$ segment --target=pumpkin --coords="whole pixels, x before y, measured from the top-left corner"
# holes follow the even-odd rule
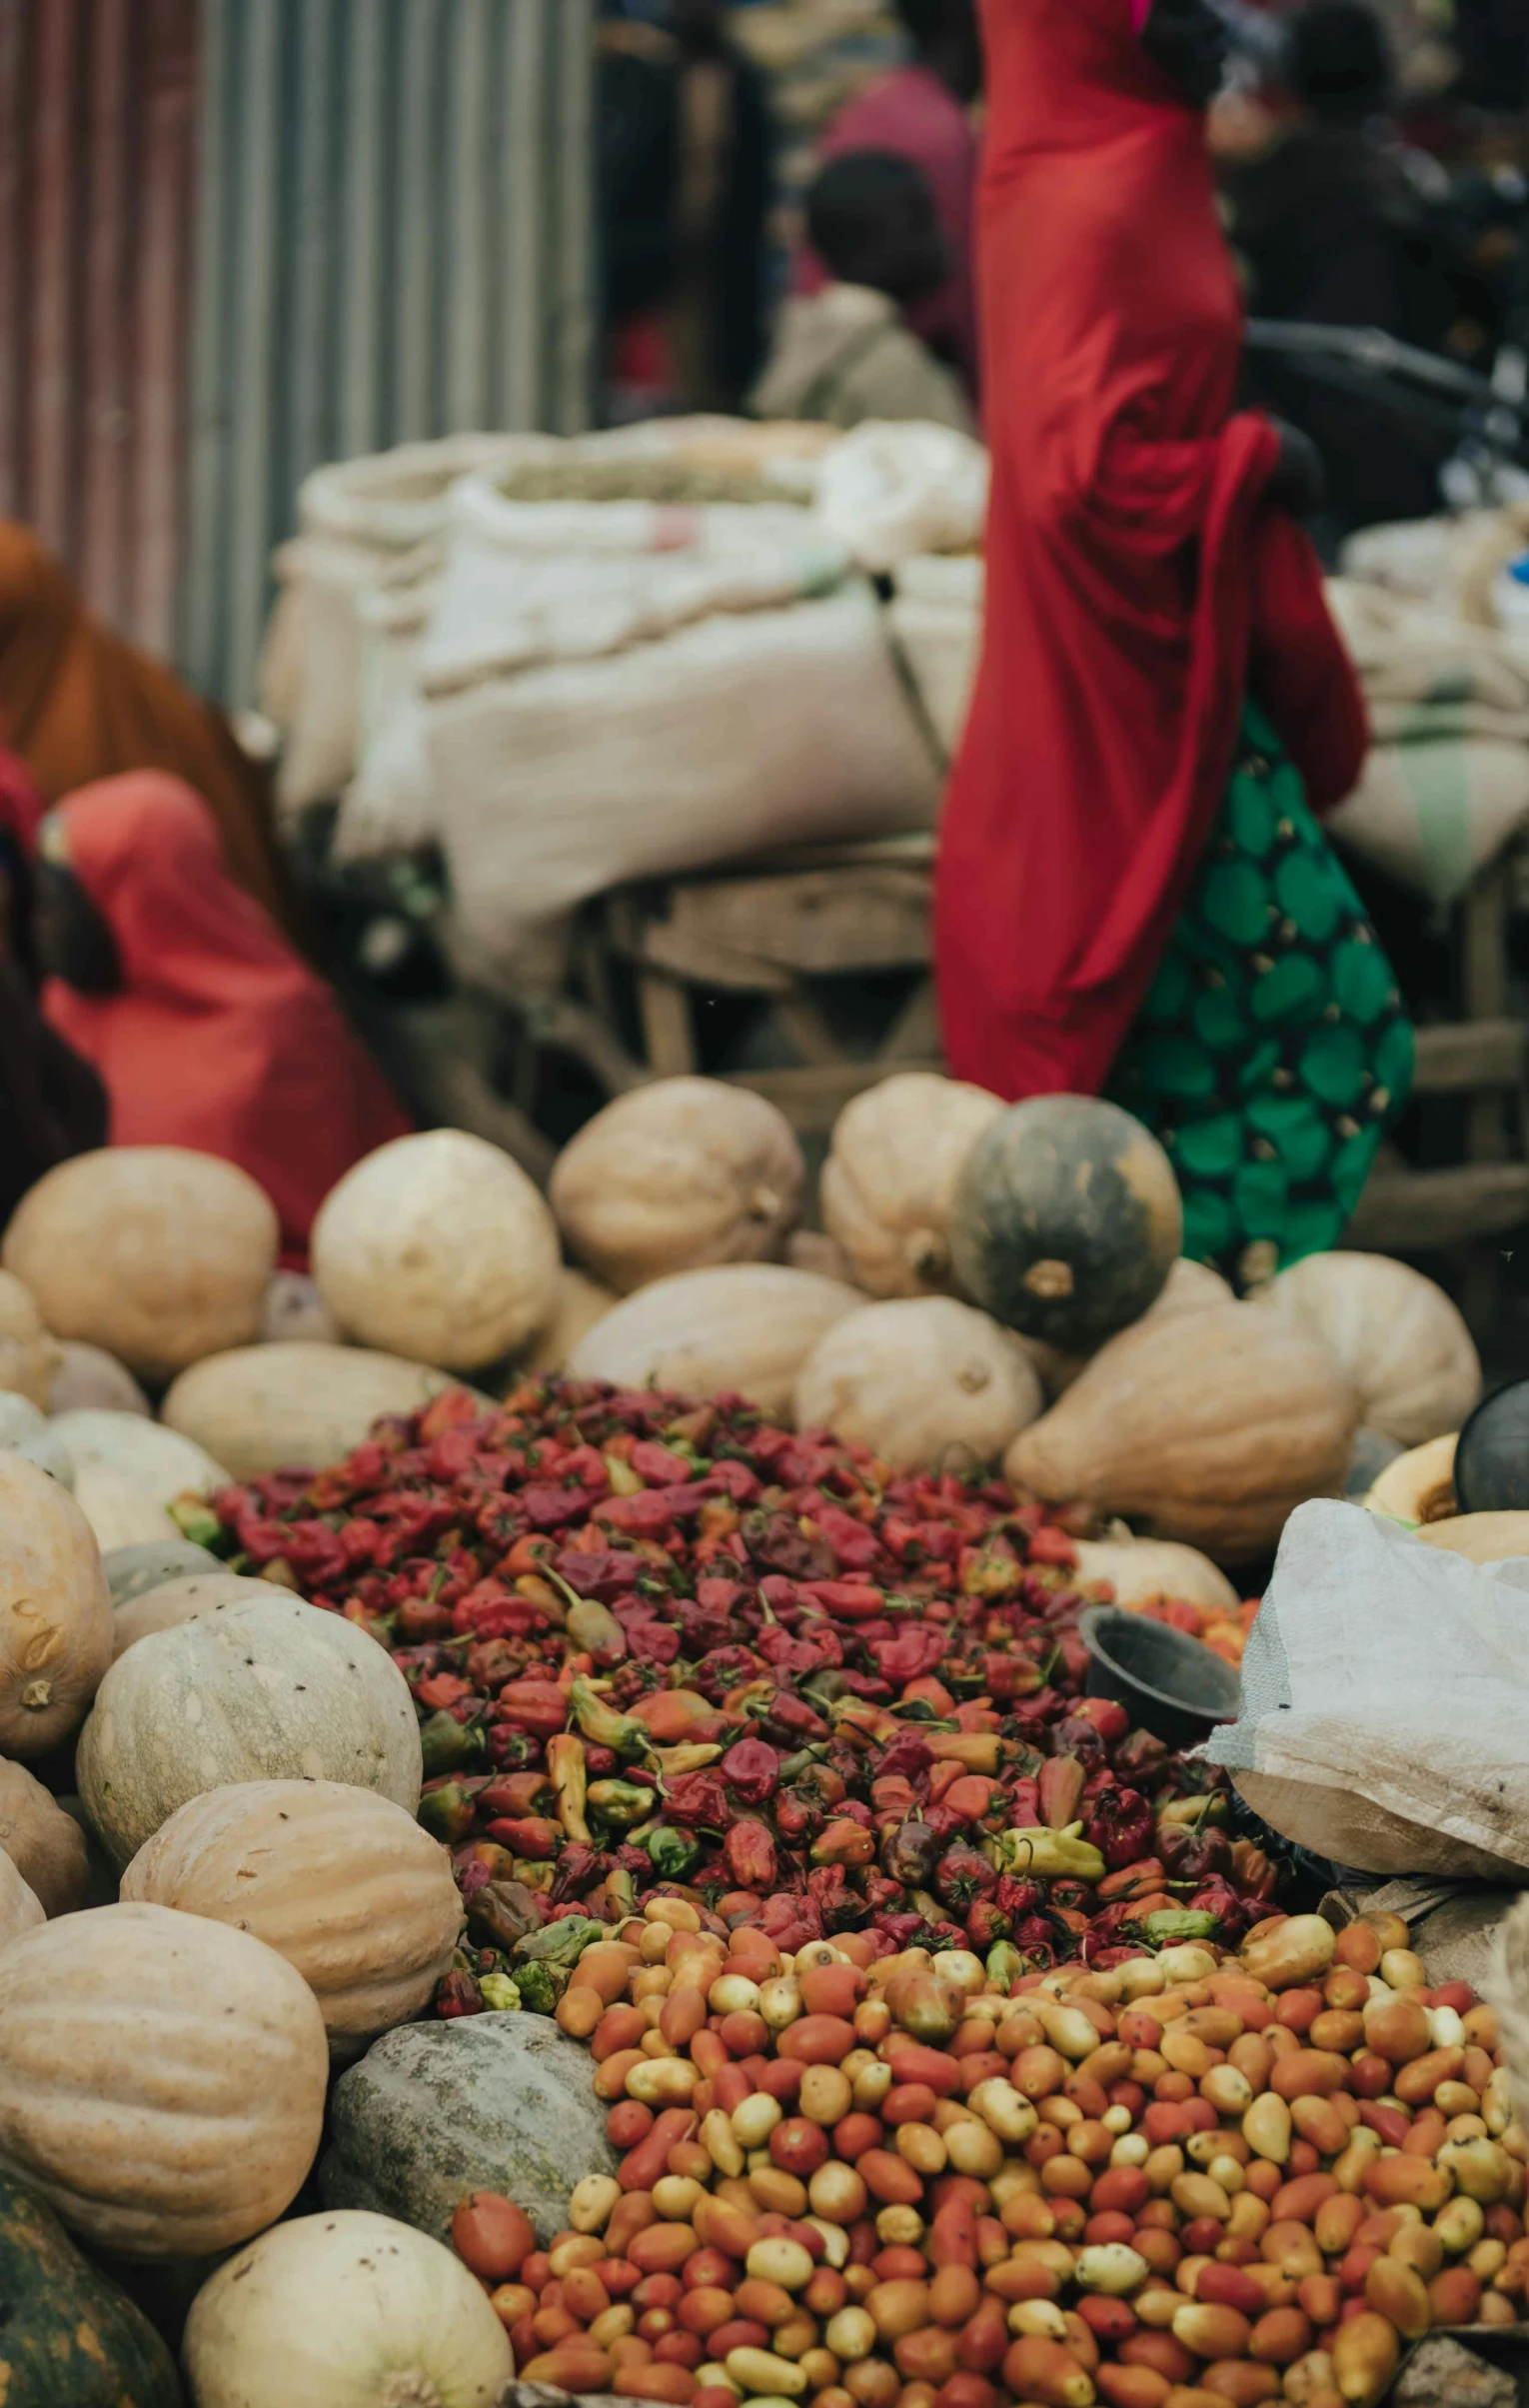
[[[802,1157],[791,1127],[777,1108],[759,1096],[712,1079],[683,1077],[654,1082],[615,1099],[561,1153],[550,1181],[550,1202],[571,1251],[605,1284],[623,1294],[668,1274],[713,1264],[775,1258],[796,1215],[804,1180]]]
[[[0,1949],[27,1930],[42,1924],[46,1919],[44,1907],[23,1877],[8,1853],[0,1851]]]
[[[164,1381],[190,1361],[254,1338],[279,1244],[278,1218],[270,1200],[246,1173],[223,1160],[173,1147],[116,1147],[76,1157],[47,1173],[24,1197],[4,1233],[3,1263],[29,1287],[48,1326],[58,1337],[80,1339],[105,1347],[142,1379]]]
[[[0,1449],[21,1453],[72,1490],[77,1469],[67,1448],[37,1407],[17,1392],[0,1391]]]
[[[1234,1612],[1240,1601],[1238,1590],[1217,1566],[1193,1547],[1175,1542],[1128,1538],[1117,1540],[1075,1542],[1076,1567],[1079,1580],[1109,1582],[1119,1606],[1134,1608],[1161,1600],[1183,1600],[1218,1613]]]
[[[551,1320],[537,1334],[528,1351],[521,1358],[517,1377],[526,1374],[539,1376],[560,1372],[583,1336],[620,1301],[616,1293],[576,1270],[565,1268],[561,1271],[556,1306]]]
[[[172,2358],[159,2334],[125,2293],[76,2250],[54,2213],[19,2180],[0,2172],[0,2379],[12,2408],[182,2408],[182,2392]]]
[[[1182,1206],[1167,1154],[1140,1124],[1113,1105],[1089,1098],[1044,1095],[1007,1109],[977,1138],[958,1176],[949,1223],[952,1262],[960,1287],[988,1312],[1031,1337],[1068,1352],[1088,1352],[1147,1312],[1162,1291],[1182,1243]]]
[[[510,2340],[482,2285],[449,2247],[412,2227],[366,2210],[338,2210],[292,2220],[271,2229],[218,2269],[194,2300],[185,2332],[184,2361],[197,2408],[496,2408],[515,2370]]]
[[[1453,1471],[1459,1431],[1433,1439],[1404,1453],[1386,1466],[1374,1482],[1364,1500],[1370,1510],[1410,1523],[1434,1523],[1456,1516]]]
[[[131,1545],[105,1553],[103,1563],[114,1609],[153,1589],[196,1572],[222,1572],[225,1568],[219,1558],[206,1548],[178,1537],[160,1544]]]
[[[315,1282],[308,1274],[280,1268],[273,1275],[264,1301],[258,1335],[261,1342],[307,1342],[338,1343],[343,1333],[322,1299]]]
[[[715,1266],[662,1279],[624,1299],[582,1338],[569,1358],[569,1375],[693,1395],[739,1392],[774,1416],[788,1416],[799,1369],[826,1329],[865,1302],[857,1289],[780,1264]]]
[[[312,1236],[313,1273],[325,1304],[348,1333],[370,1347],[458,1371],[493,1362],[529,1338],[551,1316],[560,1265],[556,1223],[534,1184],[510,1157],[481,1139],[453,1129],[395,1140],[364,1159],[332,1191],[320,1210]]]
[[[177,1525],[158,1498],[123,1470],[98,1461],[77,1468],[73,1492],[103,1555],[147,1545],[172,1543],[180,1537]]]
[[[186,1799],[232,1783],[275,1778],[330,1778],[377,1790],[414,1812],[422,1783],[421,1743],[411,1692],[388,1652],[346,1619],[293,1598],[243,1598],[142,1638],[111,1666],[81,1736],[76,1760],[80,1791],[93,1824],[115,1863],[121,1867]]]
[[[1157,1318],[1210,1303],[1235,1301],[1230,1284],[1210,1266],[1181,1255],[1171,1265],[1165,1285],[1143,1318]],[[1089,1359],[1088,1355],[1069,1354],[1034,1339],[1024,1341],[1048,1395],[1053,1398],[1065,1392]]]
[[[863,1445],[899,1470],[932,1466],[960,1470],[996,1460],[1017,1431],[1042,1411],[1041,1384],[1020,1340],[987,1316],[947,1296],[923,1296],[872,1303],[839,1319],[821,1337],[797,1375],[793,1414],[798,1428],[826,1428],[843,1442]]]
[[[1309,1256],[1278,1275],[1255,1298],[1261,1308],[1275,1311],[1327,1345],[1344,1368],[1359,1395],[1364,1423],[1409,1447],[1458,1429],[1481,1395],[1481,1365],[1464,1318],[1443,1290],[1411,1266],[1383,1255],[1340,1251]]]
[[[1458,1554],[1477,1564],[1491,1564],[1529,1555],[1529,1510],[1501,1510],[1458,1515],[1433,1521],[1419,1527],[1414,1534],[1423,1543]]]
[[[1016,1438],[1004,1461],[1009,1478],[1050,1503],[1077,1500],[1140,1523],[1146,1535],[1186,1541],[1221,1563],[1240,1563],[1272,1550],[1290,1510],[1311,1496],[1341,1494],[1358,1417],[1357,1399],[1331,1355],[1315,1341],[1252,1305],[1234,1303],[1148,1318],[1103,1346],[1051,1411]]]
[[[280,1600],[292,1593],[278,1584],[228,1571],[216,1563],[210,1572],[197,1571],[140,1592],[114,1611],[113,1661],[148,1635],[177,1626],[220,1605],[243,1598]]]
[[[376,2036],[422,2011],[451,1961],[462,1919],[461,1901],[447,1851],[403,1807],[370,1790],[334,1781],[277,1780],[239,1784],[204,1793],[179,1808],[133,1857],[122,1877],[121,1895],[212,1917],[253,1933],[295,1965],[319,2000],[333,2057],[347,2059],[360,2053]]]
[[[100,2247],[139,2259],[204,2255],[236,2246],[284,2212],[313,2163],[322,2127],[329,2062],[322,2017],[308,1985],[278,1953],[250,1935],[204,1918],[142,1903],[118,1903],[42,1924],[0,1950],[0,2166],[29,2183],[69,2226]]]
[[[82,1909],[89,1901],[89,1869],[85,1836],[74,1819],[57,1804],[49,1791],[21,1764],[0,1759],[0,1846],[49,1917]]]
[[[0,1754],[25,1760],[42,1756],[76,1730],[111,1659],[111,1606],[100,1554],[86,1518],[70,1494],[37,1465],[14,1453],[0,1453]]]
[[[137,1380],[124,1364],[101,1347],[73,1339],[58,1346],[59,1362],[50,1386],[48,1409],[53,1416],[79,1409],[102,1409],[152,1418],[152,1407]]]
[[[0,1271],[0,1390],[17,1392],[45,1412],[60,1352],[29,1288],[10,1271]]]
[[[901,1073],[878,1083],[847,1103],[834,1122],[829,1154],[821,1176],[821,1210],[826,1229],[842,1249],[853,1281],[874,1297],[910,1297],[949,1290],[954,1285],[947,1233],[957,1181],[971,1149],[1004,1111],[1000,1100],[983,1089],[928,1073]]]
[[[266,1343],[213,1356],[182,1373],[163,1400],[164,1423],[227,1463],[235,1480],[246,1480],[288,1465],[322,1466],[335,1462],[363,1441],[379,1415],[412,1413],[454,1382],[452,1375],[394,1355],[310,1340]]]
[[[206,1499],[233,1483],[229,1469],[186,1436],[159,1423],[125,1412],[82,1408],[57,1417],[49,1426],[66,1446],[78,1470],[100,1466],[124,1475],[141,1491],[165,1507],[186,1494]]]

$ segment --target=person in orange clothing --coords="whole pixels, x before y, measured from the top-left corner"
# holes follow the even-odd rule
[[[231,1160],[258,1181],[277,1206],[287,1258],[301,1257],[323,1198],[355,1161],[411,1128],[326,985],[305,965],[230,873],[214,818],[202,798],[178,778],[148,771],[102,781],[71,795],[44,820],[40,838],[36,940],[46,978],[42,1008],[51,1027],[100,1075],[109,1096],[111,1143],[179,1145]]]
[[[232,876],[296,942],[303,942],[302,914],[276,842],[266,773],[240,750],[224,717],[164,667],[91,619],[64,569],[25,527],[0,520],[0,743],[21,758],[49,804],[94,781],[134,770],[163,770],[187,781],[205,801],[219,827]]]

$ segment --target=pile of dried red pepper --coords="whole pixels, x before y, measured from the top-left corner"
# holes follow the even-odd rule
[[[886,1951],[921,1945],[975,1948],[1010,1976],[1082,1954],[1096,1967],[1166,1941],[1209,1935],[1234,1946],[1274,1889],[1274,1869],[1251,1841],[1230,1838],[1219,1776],[1183,1762],[1111,1703],[1083,1696],[1087,1659],[1076,1625],[1085,1602],[1065,1521],[994,1479],[889,1472],[861,1449],[780,1429],[736,1396],[701,1403],[553,1379],[522,1385],[496,1413],[451,1390],[414,1418],[384,1421],[344,1462],[318,1473],[281,1472],[218,1496],[221,1552],[365,1626],[392,1650],[419,1704],[427,1779],[420,1819],[451,1846],[468,1912],[468,1942],[438,1999],[443,2014],[516,2003],[551,2011],[594,1921],[615,1922],[660,1889],[689,1899],[725,1926],[748,1919],[783,1949],[844,1930],[867,1930]]]

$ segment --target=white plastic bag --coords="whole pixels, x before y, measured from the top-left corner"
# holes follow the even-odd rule
[[[1203,1752],[1229,1770],[1247,1803],[1283,1836],[1339,1863],[1372,1873],[1520,1879],[1529,1863],[1529,1560],[1480,1567],[1443,1550],[1425,1546],[1400,1526],[1355,1505],[1316,1499],[1297,1508],[1286,1524],[1272,1579],[1242,1659],[1243,1711],[1238,1723],[1216,1729]]]
[[[866,573],[884,574],[915,555],[972,551],[980,544],[986,512],[989,481],[989,457],[983,445],[957,431],[929,424],[869,421],[849,433],[825,455],[818,469],[817,506],[824,525]]]

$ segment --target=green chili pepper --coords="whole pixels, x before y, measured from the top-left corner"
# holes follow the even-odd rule
[[[1224,1825],[1228,1816],[1224,1792],[1213,1792],[1170,1800],[1156,1807],[1156,1822],[1196,1826],[1200,1824]]]
[[[475,1811],[474,1800],[460,1781],[452,1780],[422,1795],[417,1812],[417,1821],[440,1841],[452,1846],[465,1839],[471,1831]]]
[[[573,1734],[563,1733],[547,1742],[547,1767],[556,1794],[558,1818],[568,1839],[588,1845],[591,1836],[584,1812],[587,1792],[587,1769],[583,1742]]]
[[[1001,1870],[1015,1874],[1055,1878],[1070,1878],[1094,1884],[1103,1878],[1107,1867],[1100,1851],[1084,1840],[1042,1827],[1011,1829],[996,1836]]]
[[[528,1963],[518,1973],[515,1983],[521,2006],[531,2012],[549,2016],[553,2014],[571,1978],[571,1969],[545,1960]]]
[[[605,1821],[623,1827],[641,1822],[650,1812],[655,1802],[654,1791],[639,1784],[611,1778],[597,1781],[589,1786],[587,1800],[589,1807]]]
[[[701,1857],[701,1844],[695,1837],[671,1825],[660,1825],[647,1841],[648,1854],[659,1879],[682,1882]]]
[[[214,1551],[223,1534],[222,1525],[217,1515],[203,1499],[189,1493],[173,1499],[168,1508],[171,1518],[188,1541]]]
[[[632,1717],[620,1714],[608,1705],[585,1677],[577,1676],[570,1685],[570,1704],[584,1737],[617,1752],[642,1753],[651,1745],[650,1735],[645,1726]]]
[[[984,1969],[987,1980],[998,1983],[1005,1994],[1024,1971],[1026,1963],[1021,1952],[1009,1940],[999,1940],[992,1945],[986,1957]]]
[[[424,1776],[428,1779],[443,1773],[454,1772],[482,1761],[486,1752],[482,1730],[462,1724],[444,1708],[433,1713],[420,1729]]]
[[[1159,1909],[1148,1915],[1139,1927],[1151,1944],[1158,1948],[1179,1942],[1212,1937],[1218,1927],[1218,1918],[1212,1911],[1184,1909]]]
[[[582,1916],[569,1916],[527,1934],[516,1942],[513,1952],[518,1965],[534,1962],[549,1962],[573,1969],[585,1948],[606,1935],[607,1926],[596,1920]]]
[[[516,2011],[522,2009],[523,2001],[520,1985],[513,1979],[504,1973],[492,1973],[480,1977],[479,1984],[486,2006],[495,2011]]]

